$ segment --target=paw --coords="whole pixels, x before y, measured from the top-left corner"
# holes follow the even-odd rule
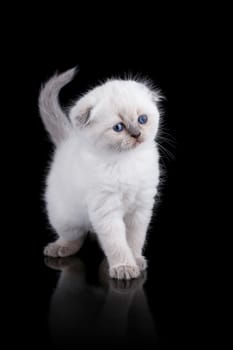
[[[109,271],[110,275],[111,278],[120,279],[124,279],[128,280],[139,277],[140,273],[140,271],[137,265],[117,265],[119,266],[111,267]]]
[[[79,250],[77,246],[78,245],[72,244],[66,245],[62,245],[56,242],[52,242],[54,243],[49,243],[44,249],[44,255],[51,257],[65,257],[73,255]]]
[[[140,271],[142,271],[146,270],[147,266],[147,262],[144,256],[140,256],[135,259],[138,267]]]

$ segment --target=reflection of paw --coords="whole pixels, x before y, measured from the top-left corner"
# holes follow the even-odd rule
[[[142,271],[146,270],[147,266],[147,262],[144,256],[140,256],[135,259],[138,267],[139,267],[140,271]]]
[[[44,255],[52,257],[66,257],[72,255],[74,255],[79,249],[76,244],[69,243],[68,245],[61,245],[60,243],[54,242],[53,243],[49,243],[44,249]]]
[[[65,268],[69,267],[78,263],[79,261],[80,260],[76,257],[73,256],[69,257],[61,258],[45,257],[44,261],[47,266],[52,269],[58,270],[62,270]]]
[[[111,267],[109,271],[110,275],[111,278],[120,279],[124,279],[128,280],[133,279],[139,277],[140,273],[140,271],[137,265],[118,265],[120,266]]]
[[[146,279],[146,277],[144,273],[143,273],[138,277],[140,278],[129,279],[131,280],[121,279],[109,279],[109,283],[108,284],[110,288],[111,291],[114,292],[124,294],[126,294],[134,292],[142,287]]]

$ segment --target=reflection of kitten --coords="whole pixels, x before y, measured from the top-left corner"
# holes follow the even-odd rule
[[[88,269],[77,256],[63,258],[45,258],[46,265],[53,269],[61,271],[57,284],[51,299],[49,317],[49,329],[52,341],[56,348],[73,348],[84,345],[87,348],[92,345],[99,345],[103,348],[112,341],[111,348],[115,349],[127,344],[131,346],[142,342],[148,348],[155,348],[157,340],[157,334],[152,315],[148,306],[146,294],[143,287],[146,280],[146,272],[142,273],[140,278],[126,281],[122,280],[108,279],[107,266],[105,259],[100,265],[98,269],[98,282],[94,284],[89,281],[88,274]]]
[[[41,116],[47,130],[56,146],[55,154],[48,177],[45,197],[49,220],[58,235],[57,241],[48,245],[43,253],[52,257],[73,255],[79,250],[88,231],[95,232],[108,260],[110,277],[121,279],[129,279],[138,277],[141,270],[146,269],[146,261],[142,254],[147,230],[151,218],[155,195],[159,179],[159,158],[156,145],[154,140],[158,130],[159,118],[159,112],[157,107],[158,95],[143,83],[132,80],[110,80],[92,90],[79,99],[72,108],[68,119],[59,107],[58,98],[59,90],[73,78],[75,71],[70,70],[60,75],[55,76],[47,82],[41,92],[39,102]]]

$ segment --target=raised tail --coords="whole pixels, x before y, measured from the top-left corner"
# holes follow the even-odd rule
[[[60,144],[62,140],[66,138],[70,132],[72,126],[66,114],[61,108],[58,98],[60,90],[67,84],[71,81],[74,76],[76,72],[76,67],[58,75],[56,74],[50,79],[45,84],[41,89],[39,97],[39,108],[41,117],[46,129],[50,135],[51,139],[56,146]]]

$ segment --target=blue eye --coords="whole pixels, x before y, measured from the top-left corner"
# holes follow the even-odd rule
[[[123,123],[120,123],[116,124],[114,127],[113,125],[113,130],[117,132],[121,132],[125,127]]]
[[[140,115],[138,118],[138,122],[141,124],[145,124],[146,123],[148,119],[147,115]]]

